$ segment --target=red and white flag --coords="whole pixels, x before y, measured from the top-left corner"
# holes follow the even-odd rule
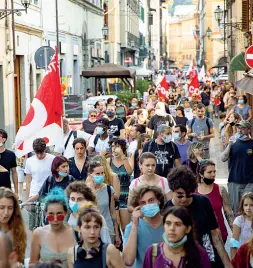
[[[196,94],[200,99],[199,84],[198,76],[197,72],[192,72],[190,75],[190,79],[191,79],[189,84],[188,85],[188,90],[191,97],[193,95],[191,94]]]
[[[33,100],[30,108],[16,136],[15,142],[16,154],[18,158],[28,153],[33,151],[32,145],[34,140],[37,138],[43,138],[46,142],[47,146],[54,145],[62,139],[63,143],[62,115],[63,115],[61,89],[59,72],[58,57],[58,51],[56,47],[55,53],[49,65],[45,76]]]
[[[159,98],[165,98],[163,99],[168,100],[169,91],[169,87],[167,81],[166,82],[166,78],[164,75],[158,78],[157,89],[156,87],[157,93]]]

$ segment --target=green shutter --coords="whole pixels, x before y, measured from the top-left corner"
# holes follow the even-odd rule
[[[234,57],[232,59],[230,63],[229,70],[232,71],[245,71],[249,69],[245,62],[244,56],[245,58],[245,54],[246,53],[242,52],[240,53]]]

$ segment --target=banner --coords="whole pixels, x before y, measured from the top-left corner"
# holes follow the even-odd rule
[[[58,58],[58,50],[56,47],[55,53],[49,65],[45,76],[33,100],[30,108],[16,136],[15,143],[16,152],[16,156],[19,158],[28,153],[33,151],[32,145],[34,140],[37,138],[43,138],[46,142],[47,146],[54,145],[62,140],[63,144],[63,139],[62,118],[63,112],[61,90],[59,71]]]
[[[189,85],[188,83],[188,87],[189,95],[192,96],[192,94],[195,94],[200,97],[199,86],[199,84],[197,72],[192,73],[194,72],[192,72],[190,75],[190,79],[191,78]]]
[[[157,89],[158,98],[165,98],[163,99],[168,100],[169,91],[169,87],[165,76],[162,76],[160,80],[160,82],[158,82],[157,86],[156,90]]]

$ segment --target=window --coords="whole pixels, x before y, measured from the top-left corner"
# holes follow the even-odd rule
[[[38,5],[39,4],[39,0],[34,0],[34,5]]]

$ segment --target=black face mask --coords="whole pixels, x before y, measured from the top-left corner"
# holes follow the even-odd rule
[[[214,183],[215,179],[209,179],[204,177],[202,180],[203,180],[203,181],[206,185],[210,185]]]
[[[230,126],[234,126],[235,124],[235,122],[230,122],[230,124],[229,122]]]

